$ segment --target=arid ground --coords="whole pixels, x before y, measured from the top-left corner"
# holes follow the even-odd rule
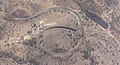
[[[120,65],[120,0],[0,0],[0,65]]]

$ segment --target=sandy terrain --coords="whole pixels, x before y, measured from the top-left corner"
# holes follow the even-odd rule
[[[120,65],[120,23],[119,19],[120,13],[120,0],[0,0],[0,65]]]

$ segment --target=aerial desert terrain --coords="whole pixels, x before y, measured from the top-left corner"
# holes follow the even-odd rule
[[[0,65],[120,65],[120,0],[0,0]]]

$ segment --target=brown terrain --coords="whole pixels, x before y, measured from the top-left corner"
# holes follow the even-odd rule
[[[0,65],[120,65],[120,18],[119,20],[120,14],[120,0],[0,0]]]

